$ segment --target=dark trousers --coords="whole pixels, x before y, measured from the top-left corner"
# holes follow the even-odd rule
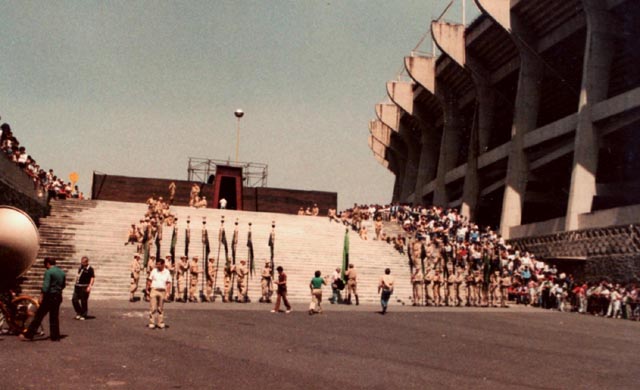
[[[43,319],[46,314],[49,314],[50,336],[51,340],[60,340],[59,317],[59,310],[62,300],[62,293],[45,293],[42,301],[38,309],[34,318],[25,334],[25,337],[31,339],[34,335],[41,324]]]
[[[72,303],[76,314],[81,316],[86,317],[88,312],[88,304],[89,292],[86,291],[87,287],[85,286],[74,286],[74,292],[72,298]]]
[[[287,310],[291,310],[291,307],[287,298],[287,294],[286,290],[282,291],[278,291],[277,293],[277,297],[275,306],[274,310],[279,312],[281,301],[281,299],[284,304]]]

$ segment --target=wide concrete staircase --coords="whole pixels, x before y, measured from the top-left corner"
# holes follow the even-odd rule
[[[186,220],[190,217],[191,237],[188,254],[203,259],[202,222],[206,218],[211,250],[210,257],[218,258],[218,233],[221,217],[225,217],[225,228],[227,239],[230,245],[236,219],[239,223],[238,259],[248,257],[247,241],[248,223],[252,222],[252,239],[254,248],[256,273],[249,281],[249,296],[253,302],[260,297],[260,272],[270,255],[268,240],[272,222],[276,222],[275,264],[283,266],[288,276],[289,298],[293,301],[306,301],[310,300],[309,283],[316,269],[327,275],[341,265],[345,230],[343,225],[328,222],[327,218],[294,215],[180,207],[172,207],[172,212],[178,216],[178,235],[176,256],[184,255]],[[28,279],[23,286],[26,292],[37,293],[40,287],[43,273],[42,258],[49,256],[56,258],[60,266],[67,271],[69,287],[72,287],[81,256],[88,256],[96,274],[96,283],[90,299],[128,299],[130,263],[135,253],[134,245],[124,245],[129,225],[138,221],[146,211],[146,204],[105,201],[68,200],[51,202],[51,215],[40,221],[41,246],[37,264],[27,273]],[[363,241],[354,232],[350,232],[350,262],[354,263],[359,272],[358,290],[361,302],[369,303],[378,302],[377,283],[385,268],[389,267],[396,278],[395,303],[400,299],[407,302],[411,294],[410,276],[406,258],[395,251],[391,245],[373,240]],[[165,227],[161,248],[163,258],[169,253],[172,229]],[[224,250],[220,255],[220,268],[216,285],[222,287],[222,265],[224,261]],[[330,296],[330,287],[325,287],[325,297]],[[67,288],[66,294],[71,295],[73,288]]]

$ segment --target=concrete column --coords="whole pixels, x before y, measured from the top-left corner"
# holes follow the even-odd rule
[[[421,121],[424,125],[421,132],[421,148],[416,185],[414,192],[414,203],[420,202],[424,194],[423,191],[424,186],[436,177],[441,137],[440,132],[431,124],[438,118],[429,118],[421,111],[420,106],[416,107],[414,103],[413,112]],[[409,56],[411,57],[405,57],[405,67],[410,77],[425,88],[426,92],[431,96],[431,99],[436,99],[435,92],[436,57]]]
[[[614,50],[614,36],[615,30],[612,18],[606,9],[606,2],[599,0],[583,0],[584,9],[587,20],[587,33],[584,58],[581,90],[579,99],[578,116],[578,121],[574,143],[574,155],[568,204],[565,226],[566,231],[579,229],[578,218],[580,214],[591,212],[593,198],[596,194],[596,172],[598,164],[599,138],[591,117],[591,109],[593,105],[607,98],[611,64]]]
[[[420,203],[423,195],[423,190],[424,186],[436,177],[438,158],[439,139],[437,137],[437,130],[430,126],[429,126],[422,130],[421,139],[421,148],[418,169],[418,174],[416,180],[416,184],[414,192],[414,203]]]
[[[457,100],[451,90],[446,86],[441,83],[437,84],[438,93],[443,105],[444,119],[444,123],[440,148],[436,179],[436,187],[434,191],[434,205],[446,207],[449,201],[446,191],[445,180],[446,173],[456,166],[458,155],[462,123]]]
[[[404,180],[401,195],[401,200],[404,202],[412,202],[415,200],[411,196],[414,192],[416,185],[420,155],[420,146],[419,141],[414,135],[410,134],[411,130],[401,125],[400,133],[407,147],[407,157]]]
[[[474,83],[476,87],[476,91],[477,111],[474,123],[472,123],[469,143],[467,165],[463,190],[461,210],[461,214],[471,220],[475,219],[476,210],[479,194],[479,187],[478,156],[488,149],[489,139],[493,124],[494,118],[494,103],[495,95],[493,89],[484,81],[474,76]]]
[[[543,66],[538,57],[527,48],[520,47],[520,54],[521,62],[516,97],[514,118],[512,126],[510,149],[505,182],[505,189],[500,224],[500,233],[503,237],[508,238],[510,228],[521,224],[524,199],[528,177],[528,163],[524,148],[524,137],[527,132],[536,128],[539,107],[540,93],[540,87],[543,74]]]

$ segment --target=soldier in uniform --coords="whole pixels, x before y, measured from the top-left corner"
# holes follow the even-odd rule
[[[440,289],[443,282],[443,279],[439,269],[436,268],[433,277],[432,276],[433,294],[434,306],[437,306],[436,307],[441,305],[441,294]]]
[[[455,303],[455,306],[460,306],[462,302],[461,293],[461,286],[465,279],[464,275],[463,270],[462,268],[458,267],[456,271],[455,278],[454,277],[453,295]]]
[[[484,286],[484,279],[479,270],[478,270],[474,272],[474,285],[475,295],[474,293],[475,299],[475,306],[480,306],[482,305],[482,301],[483,295],[482,297]]]
[[[264,303],[271,303],[272,288],[272,271],[270,266],[270,262],[267,261],[262,271],[261,276],[261,292],[262,294],[259,302]]]
[[[240,260],[240,264],[235,267],[235,271],[237,280],[238,296],[238,302],[245,303],[249,302],[248,295],[248,279],[249,271],[245,259]]]
[[[190,276],[189,285],[189,302],[199,302],[199,298],[197,295],[198,281],[198,277],[201,272],[199,265],[199,261],[197,256],[194,256],[191,260],[189,266],[189,278]]]
[[[171,182],[169,186],[169,205],[172,205],[174,201],[176,189],[176,185],[175,182]]]
[[[231,302],[231,282],[233,269],[232,271],[231,261],[227,261],[225,264],[224,271],[224,283],[223,302]]]
[[[425,273],[424,276],[424,300],[425,306],[429,306],[429,300],[431,299],[429,293],[429,288],[432,283],[433,277],[435,273],[434,269],[430,267]]]
[[[465,276],[465,282],[466,302],[465,306],[475,306],[475,279],[472,271],[470,266],[467,267],[467,272]]]
[[[187,284],[187,278],[189,270],[189,263],[186,256],[181,256],[179,261],[177,265],[176,276],[177,274],[177,284],[176,297],[177,295],[176,301],[183,302],[185,301],[186,292]]]
[[[490,275],[489,288],[489,306],[497,307],[498,297],[500,291],[499,287],[500,279],[499,271],[495,271],[494,273]]]
[[[381,240],[382,226],[383,226],[382,219],[379,215],[375,220],[374,225],[375,234],[376,240]]]
[[[147,279],[151,273],[155,268],[156,261],[156,257],[154,256],[150,256],[148,261],[147,264],[146,271]],[[149,289],[145,288],[144,295],[144,300],[148,302],[150,298],[149,297],[149,293],[150,293]]]
[[[135,254],[131,264],[130,272],[131,270],[130,298],[130,302],[135,302],[134,295],[138,288],[140,276],[142,269],[142,265],[140,262],[140,256],[137,254]]]
[[[414,271],[412,275],[411,280],[413,288],[413,306],[421,306],[423,303],[424,279],[424,275],[419,267],[415,267]]]
[[[352,293],[355,297],[356,305],[359,305],[359,298],[357,294],[357,272],[353,264],[349,264],[349,267],[345,274],[347,278],[347,304],[351,304],[351,299]]]
[[[447,276],[443,276],[444,298],[444,302],[445,306],[450,306],[452,301],[452,293],[455,276],[452,272],[447,272]]]
[[[512,279],[511,277],[506,270],[502,272],[504,273],[500,279],[500,306],[503,307],[509,307],[506,303],[508,296],[508,291],[512,284]]]
[[[206,276],[206,286],[204,299],[207,303],[213,300],[214,291],[213,290],[213,285],[217,275],[217,271],[215,267],[215,262],[213,258],[209,258],[207,267]]]
[[[171,281],[172,285],[175,277],[176,269],[176,265],[172,263],[171,259],[172,259],[171,255],[167,255],[166,258],[165,263],[165,267],[169,272],[171,277]],[[171,296],[171,291],[167,291],[167,297],[166,301],[172,301],[176,298]]]

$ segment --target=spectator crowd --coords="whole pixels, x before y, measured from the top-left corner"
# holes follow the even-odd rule
[[[507,306],[508,301],[540,308],[625,319],[640,320],[640,309],[637,283],[624,284],[619,281],[603,280],[581,281],[538,258],[532,253],[517,250],[510,245],[496,232],[489,227],[481,227],[464,217],[454,208],[429,207],[396,205],[357,205],[334,216],[329,216],[330,221],[339,221],[352,228],[365,241],[373,231],[373,239],[386,241],[402,254],[406,254],[411,272],[414,305],[483,306]],[[397,234],[386,234],[387,227]]]
[[[23,147],[13,133],[9,124],[3,123],[0,127],[0,154],[14,163],[29,176],[32,181],[37,192],[40,197],[46,196],[49,198],[63,199],[72,198],[83,199],[83,193],[78,190],[78,186],[74,186],[71,182],[67,182],[55,175],[52,169],[46,170],[41,167],[32,156],[28,154],[25,147]]]

